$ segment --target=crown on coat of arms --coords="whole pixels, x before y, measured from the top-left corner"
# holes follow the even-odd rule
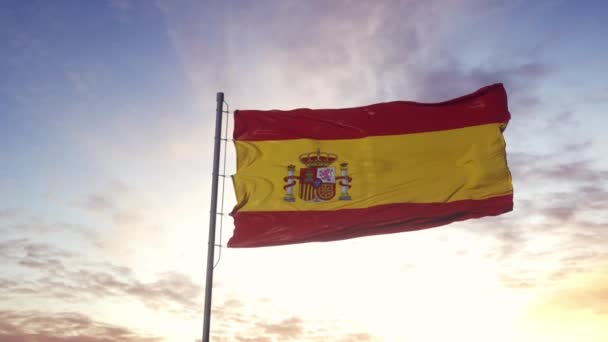
[[[333,163],[339,157],[335,154],[325,152],[321,152],[319,148],[316,152],[312,152],[301,154],[298,159],[305,165],[309,168],[316,167],[326,167]]]

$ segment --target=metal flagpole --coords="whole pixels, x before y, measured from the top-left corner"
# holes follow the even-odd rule
[[[205,290],[204,314],[203,331],[203,337],[202,342],[210,342],[210,324],[213,276],[214,253],[215,247],[215,234],[217,211],[217,199],[219,175],[219,162],[221,142],[221,134],[223,110],[224,96],[224,92],[218,92],[216,98],[217,103],[216,112],[216,119],[214,145],[212,180],[211,199],[209,225],[208,251],[207,256],[206,279]]]

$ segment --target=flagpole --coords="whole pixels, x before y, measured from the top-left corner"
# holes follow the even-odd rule
[[[218,92],[216,96],[217,105],[216,110],[215,135],[214,142],[213,168],[212,177],[211,202],[210,206],[209,229],[206,275],[204,310],[203,335],[202,342],[210,342],[210,324],[213,276],[214,253],[215,247],[215,234],[217,211],[217,200],[219,177],[219,164],[221,140],[221,134],[223,110],[224,96],[224,92]]]

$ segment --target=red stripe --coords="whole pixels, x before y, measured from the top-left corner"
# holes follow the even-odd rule
[[[417,204],[411,203],[381,205],[363,209],[347,209],[332,211],[292,211],[270,212],[237,212],[233,214],[235,225],[234,235],[228,242],[228,247],[257,247],[312,242],[340,240],[372,235],[395,233],[417,230],[445,225],[457,221],[496,215],[511,211],[513,207],[513,195],[507,195],[483,200],[467,200],[444,203]]]
[[[369,136],[408,134],[460,128],[492,123],[508,123],[510,116],[507,106],[507,97],[503,84],[494,84],[462,97],[445,102],[432,104],[401,101],[376,104],[362,107],[341,109],[298,109],[286,111],[274,110],[267,111],[253,110],[237,110],[235,116],[234,139],[251,141],[299,139],[301,138],[326,140],[363,138]]]

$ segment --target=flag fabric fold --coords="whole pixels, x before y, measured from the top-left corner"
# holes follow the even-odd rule
[[[233,178],[237,202],[232,214],[235,224],[234,235],[228,242],[228,247],[258,247],[320,241],[329,241],[431,228],[462,220],[502,214],[513,209],[513,189],[507,163],[503,132],[510,118],[506,93],[502,84],[494,84],[462,97],[441,103],[421,103],[405,101],[389,102],[354,108],[334,109],[299,109],[284,111],[239,110],[235,112],[234,138],[237,155],[237,171]]]

